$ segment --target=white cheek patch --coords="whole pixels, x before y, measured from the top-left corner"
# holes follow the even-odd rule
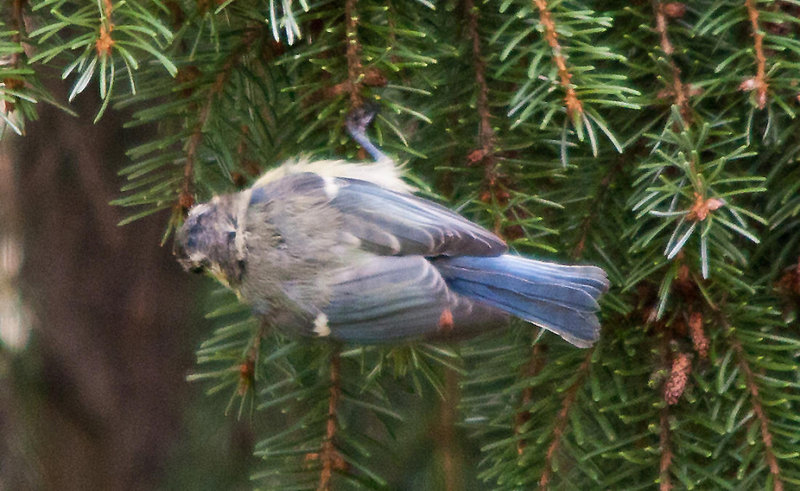
[[[313,332],[322,337],[326,337],[330,335],[331,331],[328,325],[328,318],[326,314],[320,312],[314,321],[314,325]]]

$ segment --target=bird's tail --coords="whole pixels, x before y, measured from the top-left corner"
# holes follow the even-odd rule
[[[597,299],[610,287],[605,271],[595,266],[571,266],[539,261],[511,255],[503,255],[495,257],[466,256],[436,259],[434,263],[452,291],[498,308],[553,332],[578,347],[589,347],[598,339],[600,325],[596,314],[599,309]]]

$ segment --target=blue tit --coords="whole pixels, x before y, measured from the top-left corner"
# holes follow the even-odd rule
[[[281,329],[310,336],[327,337],[347,342],[369,343],[461,337],[504,325],[515,316],[555,333],[579,348],[591,346],[599,337],[598,299],[610,286],[604,270],[594,266],[556,264],[508,254],[503,239],[436,203],[412,195],[413,188],[400,178],[399,171],[389,159],[381,158],[375,163],[349,163],[341,161],[290,161],[262,176],[252,187],[238,193],[219,196],[192,208],[176,236],[176,251],[186,270],[210,272],[252,306],[255,313]]]

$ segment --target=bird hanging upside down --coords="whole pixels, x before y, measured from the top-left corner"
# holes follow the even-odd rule
[[[418,338],[435,339],[461,337],[506,324],[513,315],[553,332],[578,347],[589,347],[599,338],[598,299],[610,286],[605,272],[598,267],[561,265],[508,254],[505,242],[494,234],[436,203],[414,196],[391,161],[367,141],[362,128],[350,126],[351,133],[378,161],[368,165],[337,161],[291,161],[266,173],[248,190],[220,196],[192,208],[176,236],[176,253],[185,270],[208,271],[250,304],[256,313],[286,331],[363,343],[387,342]]]

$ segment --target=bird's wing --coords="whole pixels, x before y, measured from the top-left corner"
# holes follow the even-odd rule
[[[478,326],[486,328],[499,324],[507,319],[507,315],[499,310],[452,293],[434,266],[422,256],[374,256],[366,261],[337,271],[326,280],[326,287],[330,295],[329,300],[319,311],[313,319],[309,318],[307,328],[319,336],[328,336],[345,341],[368,343],[384,342],[407,338],[438,336],[445,337],[475,330]]]
[[[272,201],[285,203],[301,198],[305,202],[324,202],[341,213],[341,232],[357,238],[364,249],[384,255],[462,256],[497,256],[507,251],[507,245],[494,234],[442,206],[409,194],[392,191],[367,181],[349,178],[323,176],[306,172],[286,176],[278,180],[254,187],[250,192],[250,205]]]

